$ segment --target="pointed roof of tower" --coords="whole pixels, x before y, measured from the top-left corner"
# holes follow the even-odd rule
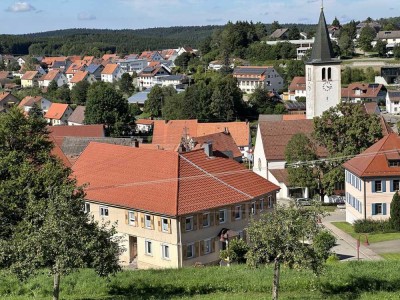
[[[338,62],[340,61],[334,58],[334,54],[327,27],[323,10],[322,6],[319,21],[317,27],[315,38],[310,59],[307,63],[309,64],[331,62]]]

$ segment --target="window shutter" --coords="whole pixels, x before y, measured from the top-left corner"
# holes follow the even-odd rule
[[[170,233],[172,233],[171,223],[171,219],[168,219],[168,233],[172,234]]]
[[[394,192],[393,181],[394,180],[390,180],[390,192]]]
[[[372,215],[376,215],[375,204],[372,204]]]
[[[129,217],[128,215],[130,213],[127,211],[125,211],[125,224],[129,224],[128,216]]]
[[[209,215],[210,221],[210,226],[214,226],[214,213],[212,212],[211,211]]]
[[[215,245],[218,240],[216,237],[214,238],[212,238],[211,241],[211,251],[212,253],[215,252]]]
[[[158,231],[162,232],[160,231],[162,231],[161,224],[161,217],[157,217],[158,229]]]
[[[154,226],[154,216],[152,215],[150,216],[151,220],[151,228],[153,231],[155,227]]]
[[[141,226],[143,229],[144,227],[144,216],[142,213],[140,218]]]
[[[197,230],[197,217],[195,214],[193,217],[193,230]]]
[[[387,213],[387,204],[386,203],[382,203],[382,207],[383,215],[386,215]]]
[[[200,244],[199,251],[200,249],[199,255],[202,256],[204,255],[204,241],[200,241],[199,244]]]
[[[134,212],[135,224],[135,226],[138,226],[139,221],[138,218],[138,213],[136,212]]]
[[[181,233],[184,233],[186,230],[186,226],[185,228],[186,224],[186,219],[185,217],[181,217],[180,220]]]
[[[382,192],[386,192],[386,181],[384,180],[383,179],[381,185],[382,183]]]
[[[182,258],[183,260],[187,260],[187,245],[185,244],[183,245],[182,246]]]
[[[219,211],[218,209],[215,213],[215,225],[219,225]]]
[[[375,193],[375,181],[371,181],[372,191],[372,193]]]
[[[200,241],[194,243],[195,252],[194,255],[195,253],[194,257],[198,257],[200,254]]]
[[[234,222],[235,220],[235,206],[232,206],[231,209],[231,222]]]
[[[247,238],[246,230],[243,230],[243,239],[246,243],[247,241],[246,237]]]
[[[198,219],[198,228],[201,229],[203,228],[203,214],[198,214],[200,215],[195,215],[194,218],[195,220],[195,218]]]

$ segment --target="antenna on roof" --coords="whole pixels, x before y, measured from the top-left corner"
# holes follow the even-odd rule
[[[323,10],[323,0],[321,0],[321,10]]]

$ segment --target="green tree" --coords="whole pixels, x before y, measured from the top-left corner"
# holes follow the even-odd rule
[[[220,258],[229,262],[241,263],[245,263],[246,261],[245,255],[246,255],[249,249],[247,242],[240,238],[234,238],[229,241],[229,249],[223,250],[220,251]]]
[[[393,49],[393,54],[394,58],[399,59],[400,57],[400,45],[395,45]]]
[[[340,23],[338,19],[336,18],[338,17],[335,17],[332,23],[332,27],[333,26],[339,27],[340,25]]]
[[[144,106],[144,112],[148,113],[153,117],[160,117],[163,104],[162,104],[164,96],[161,86],[155,85],[151,90],[148,96]]]
[[[249,99],[249,104],[254,111],[255,115],[262,114],[272,114],[274,110],[275,106],[275,104],[272,99],[269,95],[269,91],[266,89],[259,86],[254,91],[250,96]]]
[[[371,44],[374,39],[376,35],[376,33],[375,29],[369,26],[366,26],[361,29],[360,35],[358,40],[358,44],[361,49],[365,52],[371,51],[373,49],[372,44]]]
[[[106,124],[107,133],[113,136],[118,136],[130,134],[130,125],[133,125],[134,118],[129,113],[128,101],[122,97],[120,93],[115,90],[111,84],[103,82],[98,82],[91,85],[88,90],[85,113],[85,124]]]
[[[367,67],[367,69],[365,71],[365,81],[369,82],[367,83],[371,83],[375,82],[375,79],[376,73],[372,67]]]
[[[297,26],[292,26],[294,27],[290,27],[288,31],[288,39],[293,40],[301,39],[300,38],[300,32]]]
[[[67,84],[65,84],[63,85],[57,89],[56,96],[58,100],[62,103],[71,103],[71,97],[70,93],[71,93],[69,88]]]
[[[322,218],[323,214],[318,206],[313,207],[308,210],[302,209],[298,209],[293,206],[278,206],[270,213],[266,214],[262,214],[259,220],[252,220],[248,230],[248,234],[250,241],[250,249],[246,256],[248,264],[253,267],[273,263],[274,269],[272,299],[278,299],[280,282],[280,269],[282,264],[290,268],[294,268],[299,269],[308,268],[319,274],[322,270],[325,261],[326,251],[321,252],[321,248],[302,242],[305,240],[313,241],[320,233],[324,229],[316,223],[318,219]]]
[[[378,52],[378,55],[381,57],[386,57],[387,53],[387,47],[386,49],[387,43],[381,40],[378,40],[374,47],[374,51]]]
[[[301,60],[290,60],[288,61],[287,61],[285,70],[286,72],[286,80],[287,82],[291,82],[295,76],[305,76],[305,66],[303,61]]]
[[[179,67],[185,70],[187,69],[192,59],[193,60],[195,57],[196,56],[192,53],[188,52],[184,52],[175,59],[174,64]]]
[[[118,82],[118,86],[121,92],[130,96],[134,90],[134,88],[132,80],[133,80],[132,76],[128,73],[124,73],[121,77],[120,81]]]
[[[342,32],[339,38],[338,44],[339,44],[340,51],[343,56],[350,57],[353,55],[354,51],[354,43],[353,41],[347,32]]]
[[[392,199],[392,201],[390,205],[390,223],[392,228],[397,231],[400,231],[400,197],[397,191],[396,191]]]
[[[50,93],[55,93],[57,91],[58,87],[58,85],[56,81],[54,80],[52,80],[49,84],[48,89],[47,87],[47,92]]]
[[[87,93],[90,86],[90,84],[88,81],[84,80],[82,80],[74,85],[71,90],[70,96],[73,103],[79,105],[85,105],[87,97]]]
[[[278,29],[281,29],[282,27],[279,23],[278,21],[273,21],[273,23],[272,23],[270,28],[271,32],[272,33]]]

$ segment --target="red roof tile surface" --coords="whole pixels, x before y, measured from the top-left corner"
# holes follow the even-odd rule
[[[343,167],[360,177],[372,177],[395,176],[400,176],[400,166],[389,166],[389,160],[395,159],[400,161],[400,137],[395,133],[390,133],[360,154],[351,159],[343,164]]]
[[[114,73],[118,67],[118,64],[107,64],[101,73],[102,74],[108,74],[110,75]]]
[[[220,132],[216,133],[199,137],[195,137],[194,136],[193,141],[197,143],[196,147],[197,149],[201,148],[203,144],[207,143],[211,143],[213,151],[218,151],[223,153],[230,152],[232,153],[233,158],[237,158],[242,156],[241,152],[239,151],[238,147],[230,133]]]
[[[76,71],[70,81],[70,83],[77,83],[82,81],[85,80],[88,75],[88,71],[77,71],[77,73]]]
[[[58,75],[59,74],[59,70],[50,70],[47,74],[43,75],[40,79],[42,81],[46,80],[50,81],[55,80],[55,79]]]
[[[305,91],[306,87],[306,82],[305,77],[301,77],[295,76],[297,77],[294,77],[288,88],[290,92],[294,92],[296,90],[300,90]]]
[[[35,79],[36,75],[37,77],[38,71],[26,71],[24,75],[21,78],[21,80],[31,80]]]
[[[37,103],[41,101],[43,97],[41,96],[34,96],[36,97],[29,96],[25,96],[18,105],[18,107],[31,106],[33,106],[34,103]]]
[[[104,137],[105,135],[104,130],[104,126],[100,124],[101,125],[91,125],[69,126],[65,125],[57,126],[52,126],[48,127],[50,134],[56,143],[61,147],[64,137]]]
[[[352,83],[351,83],[347,88],[342,88],[341,93],[341,97],[344,98],[376,98],[383,87],[382,83],[378,85],[376,84]]]
[[[48,119],[53,119],[60,120],[68,108],[70,106],[67,104],[57,103],[53,103],[47,112],[44,117]]]
[[[207,157],[203,150],[196,150],[191,152],[179,154],[175,152],[143,149],[116,145],[96,143],[91,142],[72,167],[79,184],[89,183],[89,187],[86,189],[87,199],[103,203],[173,216],[189,214],[198,211],[210,209],[242,202],[269,193],[278,191],[280,188],[249,170],[233,160],[219,157]]]

